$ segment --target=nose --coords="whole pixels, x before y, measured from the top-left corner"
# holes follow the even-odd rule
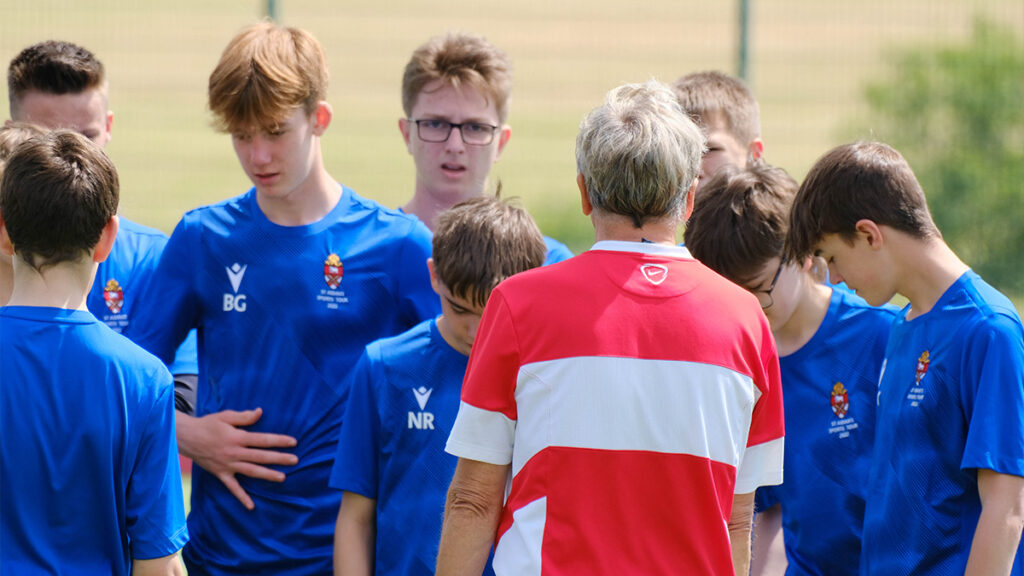
[[[268,164],[271,158],[269,141],[261,135],[253,136],[250,146],[249,155],[252,164],[258,166]]]
[[[834,264],[830,262],[828,265],[828,269],[829,281],[832,284],[839,284],[844,282],[843,278]]]
[[[446,150],[455,153],[465,152],[465,143],[463,142],[461,128],[453,126],[445,145],[446,145]]]
[[[475,339],[479,326],[481,320],[481,316],[474,315],[471,320],[470,318],[467,333],[468,338],[471,345],[475,340]]]

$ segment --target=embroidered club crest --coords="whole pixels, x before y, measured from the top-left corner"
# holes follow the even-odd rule
[[[343,274],[343,266],[341,261],[337,254],[331,253],[324,263],[324,279],[329,288],[333,289],[337,289],[341,282]]]
[[[831,393],[830,400],[831,408],[836,417],[841,419],[845,417],[849,409],[849,402],[848,393],[842,383],[838,382],[834,386]]]
[[[113,314],[119,314],[124,304],[123,295],[123,291],[118,282],[114,279],[111,279],[105,284],[103,297],[106,305]]]
[[[920,387],[921,381],[927,372],[930,362],[929,353],[926,349],[922,354],[917,361],[915,375],[916,384]]]

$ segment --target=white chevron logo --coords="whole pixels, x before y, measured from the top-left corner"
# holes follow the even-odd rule
[[[420,386],[422,387],[412,389],[416,399],[416,400],[421,410],[424,410],[429,398],[432,393],[432,389],[428,389],[424,386]]]
[[[234,292],[237,294],[243,277],[248,265],[242,265],[235,263],[230,267],[226,267],[225,269]]]

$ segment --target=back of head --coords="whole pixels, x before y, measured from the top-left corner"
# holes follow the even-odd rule
[[[11,62],[8,69],[8,86],[11,118],[19,118],[18,107],[21,99],[28,91],[35,91],[57,95],[81,93],[86,90],[103,86],[105,82],[105,72],[103,64],[87,49],[68,42],[51,40],[30,46],[21,51]]]
[[[84,136],[68,130],[58,130],[23,142],[9,159],[0,181],[0,213],[16,254],[32,267],[38,269],[80,259],[96,246],[105,226],[116,213],[119,196],[118,176],[113,164],[100,148]]]
[[[733,166],[725,166],[711,179],[696,199],[694,209],[685,229],[685,245],[696,259],[737,284],[745,284],[755,277],[762,266],[769,260],[782,255],[789,224],[789,214],[799,184],[782,169],[762,164],[743,169]]]
[[[434,232],[432,257],[437,277],[453,294],[479,306],[485,305],[493,289],[504,279],[520,272],[543,265],[546,257],[546,248],[542,234],[530,215],[523,209],[491,196],[482,196],[465,201],[442,213]]]
[[[25,122],[13,122],[0,126],[0,174],[2,174],[3,169],[8,159],[20,145],[31,138],[45,135],[46,131],[34,124]]]
[[[717,117],[723,120],[730,133],[741,143],[748,143],[760,137],[761,133],[758,101],[742,80],[718,71],[704,71],[688,74],[678,79],[671,85],[684,111],[698,123],[705,122],[712,117]]]
[[[458,90],[464,85],[474,89],[490,103],[494,104],[501,121],[505,122],[508,112],[508,101],[512,86],[511,65],[505,53],[480,36],[454,32],[433,38],[415,50],[405,68],[402,86],[402,104],[406,116],[410,117],[419,95],[427,86],[440,82],[432,91],[448,85]]]
[[[215,116],[216,127],[225,131],[242,128],[257,127],[272,131],[296,109],[303,108],[309,115],[315,111],[319,102],[325,99],[328,81],[328,71],[322,46],[309,32],[299,29],[263,22],[244,29],[231,40],[209,78],[208,91],[208,105]]]
[[[596,211],[628,217],[638,229],[651,220],[683,217],[688,191],[699,174],[705,140],[699,129],[683,112],[671,90],[665,85],[652,80],[642,84],[627,84],[614,89],[606,95],[605,103],[588,114],[581,124],[576,144],[577,171],[583,176],[590,202]]]
[[[929,213],[923,191],[908,163],[899,152],[884,143],[861,141],[837,147],[823,155],[811,169],[799,189],[791,215],[786,252],[793,260],[812,253],[816,244],[827,234],[836,234],[850,243],[856,236],[856,222],[866,219],[908,234],[916,238],[941,237]]]

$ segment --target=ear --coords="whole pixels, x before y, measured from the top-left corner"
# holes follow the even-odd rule
[[[508,142],[511,136],[511,128],[507,125],[503,125],[499,130],[497,151],[495,157],[495,162],[497,161],[501,154],[504,148]]]
[[[119,227],[119,217],[115,214],[108,222],[101,233],[100,238],[93,250],[92,260],[97,263],[105,261],[111,252]]]
[[[884,236],[882,231],[878,224],[871,220],[867,219],[862,219],[856,222],[855,227],[856,233],[867,242],[869,248],[876,251],[881,249],[884,244]]]
[[[585,216],[590,216],[593,211],[593,206],[590,200],[584,176],[580,173],[578,173],[576,181],[581,194],[581,203],[582,211]]]
[[[436,294],[439,296],[441,295],[440,282],[437,276],[433,260],[432,258],[428,258],[427,263],[430,279],[431,285]]]
[[[748,165],[756,163],[762,159],[764,151],[764,145],[761,138],[756,138],[750,142],[748,146]]]
[[[13,122],[13,120],[11,119],[7,119],[4,123],[5,126],[10,126]]]
[[[106,116],[105,129],[107,133],[108,137],[108,142],[112,135],[112,127],[114,120],[114,114],[112,111],[108,111]]]
[[[693,212],[696,194],[699,181],[699,177],[694,179],[692,184],[687,193],[686,200],[685,211],[683,219],[684,222],[688,221]]]
[[[14,256],[14,247],[11,241],[4,221],[2,217],[0,217],[0,252],[12,257]]]
[[[412,124],[409,119],[403,117],[398,119],[398,126],[408,151],[411,155],[410,138],[411,134]]]
[[[314,120],[313,131],[314,135],[318,136],[322,136],[330,124],[333,116],[333,111],[330,105],[325,101],[319,101],[313,115],[313,122]]]

